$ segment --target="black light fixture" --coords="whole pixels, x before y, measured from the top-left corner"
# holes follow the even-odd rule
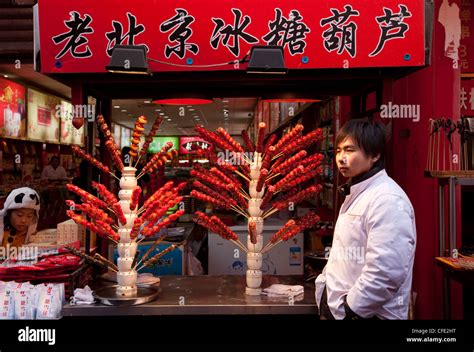
[[[285,74],[289,71],[285,66],[284,58],[283,47],[279,46],[253,46],[250,53],[250,58],[249,63],[247,67],[247,73],[275,74]]]
[[[116,45],[113,49],[111,59],[109,65],[105,67],[107,71],[114,73],[137,74],[149,74],[148,67],[148,62],[147,58],[146,47],[144,46]]]

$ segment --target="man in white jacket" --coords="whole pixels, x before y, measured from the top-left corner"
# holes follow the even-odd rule
[[[340,173],[350,181],[341,188],[345,196],[335,227],[333,241],[327,264],[316,280],[316,299],[321,319],[407,319],[409,306],[416,241],[416,231],[414,210],[405,192],[387,175],[383,163],[385,144],[385,130],[383,124],[362,119],[350,121],[342,127],[336,138],[336,162]]]

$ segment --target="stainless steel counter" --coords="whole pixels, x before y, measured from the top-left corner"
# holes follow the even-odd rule
[[[63,307],[63,316],[124,316],[183,315],[230,315],[234,314],[247,315],[286,314],[306,314],[313,315],[317,314],[314,293],[314,283],[303,283],[303,278],[299,276],[264,276],[262,284],[263,289],[275,283],[294,285],[299,284],[305,287],[304,297],[300,299],[296,296],[294,300],[284,299],[271,299],[266,296],[245,296],[245,276],[162,276],[160,286],[160,293],[156,300],[146,304],[133,306],[107,306],[98,304],[86,306],[82,305],[71,306],[67,305]]]

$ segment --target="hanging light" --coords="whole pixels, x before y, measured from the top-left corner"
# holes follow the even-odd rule
[[[114,73],[137,74],[149,75],[148,67],[148,63],[146,51],[146,47],[144,46],[116,45],[113,49],[111,59],[109,65],[105,67],[107,71]]]
[[[285,74],[289,71],[285,66],[283,50],[283,47],[279,46],[253,46],[251,50],[249,62],[247,68],[247,73],[275,74]]]

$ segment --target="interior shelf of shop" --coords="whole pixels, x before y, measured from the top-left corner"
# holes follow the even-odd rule
[[[277,126],[270,131],[269,134],[275,133],[275,132],[284,127],[288,125],[294,120],[299,118],[298,115],[299,115],[305,110],[313,103],[306,103],[299,107],[297,111],[295,111],[293,116],[289,116],[284,120]]]

